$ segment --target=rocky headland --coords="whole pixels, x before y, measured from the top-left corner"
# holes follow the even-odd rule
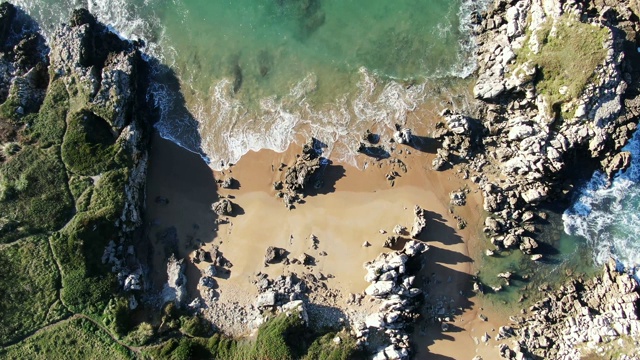
[[[528,1],[495,1],[477,26],[478,79],[472,92],[479,101],[474,113],[462,114],[446,110],[442,114],[444,120],[436,129],[434,136],[443,142],[433,163],[434,169],[444,169],[446,164],[455,165],[481,189],[484,200],[484,210],[491,214],[486,220],[484,230],[497,250],[519,248],[526,254],[536,254],[536,222],[547,218],[539,209],[540,204],[565,200],[575,181],[599,168],[611,176],[629,165],[629,153],[620,152],[637,127],[637,117],[640,113],[640,73],[637,43],[639,28],[637,6],[623,2],[592,1],[588,2]]]

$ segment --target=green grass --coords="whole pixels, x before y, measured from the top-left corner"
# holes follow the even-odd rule
[[[9,242],[33,234],[57,230],[72,217],[73,209],[72,198],[67,186],[67,179],[65,170],[54,149],[40,149],[33,146],[26,145],[8,159],[0,168],[0,213],[4,219],[15,224],[15,228],[4,231],[0,230],[0,242]]]
[[[295,359],[300,357],[303,344],[301,342],[305,331],[303,322],[297,314],[293,313],[289,315],[285,314],[281,314],[264,323],[259,329],[254,349],[255,359],[276,360]]]
[[[344,333],[330,333],[317,338],[310,346],[304,359],[309,360],[346,360],[360,358],[358,352],[357,346],[354,338],[348,334]],[[336,336],[339,336],[341,340],[339,344],[335,343],[334,340]]]
[[[172,339],[159,346],[146,348],[143,352],[143,358],[150,359],[168,359],[172,360],[193,359],[238,360],[279,360],[294,359],[317,360],[335,360],[358,359],[364,358],[357,348],[355,339],[346,333],[330,333],[319,336],[307,328],[297,314],[281,314],[266,321],[259,329],[255,339],[233,339],[217,333],[208,338],[186,336],[179,339]],[[333,340],[338,334],[341,339],[340,344],[336,344]]]
[[[75,174],[92,176],[97,175],[109,170],[131,166],[131,158],[120,144],[116,142],[116,137],[111,131],[109,124],[102,118],[88,111],[80,111],[69,116],[67,122],[67,129],[62,146],[62,157],[69,170]]]
[[[530,61],[538,67],[538,74],[535,80],[537,91],[546,98],[550,106],[549,113],[561,108],[565,104],[579,97],[590,82],[594,81],[594,72],[599,65],[603,64],[607,54],[604,44],[610,36],[609,30],[580,22],[576,17],[566,14],[554,21],[549,19],[536,31],[535,35],[541,45],[540,50],[536,55],[527,45],[533,34],[529,34],[525,40],[525,45],[517,54],[516,67]],[[574,114],[575,108],[571,106],[562,110],[567,121]],[[560,94],[560,88],[566,86],[566,94]]]
[[[64,317],[67,313],[58,300],[58,290],[60,286],[60,276],[48,245],[46,237],[38,236],[25,239],[18,243],[0,249],[0,292],[3,296],[0,305],[0,345],[18,340],[41,327]]]
[[[129,350],[114,342],[109,335],[87,319],[75,319],[54,326],[33,336],[22,342],[13,346],[0,350],[0,358],[8,360],[20,360],[24,359],[37,360],[61,359],[70,360],[100,360],[104,359],[117,360],[133,359],[133,356]]]
[[[29,124],[26,134],[32,141],[36,142],[42,147],[48,147],[54,145],[60,145],[65,131],[65,121],[69,107],[69,97],[64,84],[62,80],[55,80],[50,83],[46,96],[38,114],[25,117],[25,122]]]
[[[109,272],[109,268],[101,263],[101,258],[108,241],[114,237],[116,228],[114,224],[99,217],[95,217],[85,213],[77,214],[67,228],[59,233],[54,234],[51,238],[51,242],[54,252],[60,263],[62,274],[62,285],[61,296],[63,301],[72,311],[89,315],[101,316],[111,296],[116,289],[115,275]]]

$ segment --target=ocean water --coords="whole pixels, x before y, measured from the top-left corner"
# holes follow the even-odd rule
[[[640,266],[640,132],[636,132],[624,149],[632,154],[631,166],[627,170],[619,172],[610,183],[602,172],[596,172],[593,176],[580,190],[571,207],[564,212],[563,217],[565,233],[576,237],[576,241],[583,242],[591,249],[595,263],[602,264],[613,258],[617,260],[621,266],[638,278]]]
[[[214,169],[224,168],[250,150],[268,149],[283,151],[294,141],[313,135],[328,145],[326,151],[333,159],[352,162],[363,130],[370,128],[391,132],[395,123],[405,124],[408,114],[429,98],[430,82],[437,81],[439,87],[447,85],[446,79],[465,78],[474,70],[473,52],[474,44],[470,22],[472,11],[482,10],[488,1],[460,0],[264,0],[91,0],[19,0],[14,2],[41,23],[44,31],[50,33],[55,24],[66,21],[73,7],[84,6],[125,38],[144,40],[150,58],[159,59],[150,93],[162,113],[157,128],[162,136],[202,155]],[[178,86],[166,80],[175,76],[180,80]]]

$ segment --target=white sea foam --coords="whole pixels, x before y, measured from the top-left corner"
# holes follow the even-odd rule
[[[596,172],[592,178],[581,190],[578,197],[571,207],[564,212],[563,219],[566,233],[583,237],[587,240],[594,253],[594,259],[599,265],[605,262],[611,257],[617,258],[629,271],[636,272],[640,269],[640,132],[636,132],[634,136],[625,149],[632,153],[632,163],[629,169],[616,175],[614,179],[610,185],[603,172]]]

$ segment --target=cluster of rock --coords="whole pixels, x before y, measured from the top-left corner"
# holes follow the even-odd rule
[[[303,147],[301,155],[297,155],[296,162],[292,165],[288,167],[284,166],[278,169],[281,171],[285,169],[284,181],[279,181],[274,184],[274,188],[277,192],[277,197],[282,198],[285,204],[289,209],[293,208],[295,203],[301,201],[305,191],[308,187],[310,182],[313,178],[317,171],[321,166],[322,160],[316,145],[318,140],[311,138]],[[312,186],[317,189],[321,187],[322,183],[321,179],[316,178]]]
[[[602,356],[608,344],[614,343],[624,337],[632,341],[628,348],[617,350],[628,355],[627,359],[638,358],[637,350],[640,345],[640,325],[639,314],[640,294],[637,283],[631,276],[617,272],[614,260],[606,265],[603,274],[588,280],[577,279],[569,282],[529,308],[525,317],[512,317],[515,342],[513,346],[501,344],[501,354],[506,359],[518,359],[531,357],[550,359],[579,359],[589,354]]]
[[[48,82],[48,75],[47,70],[49,61],[46,55],[47,51],[44,38],[37,31],[37,25],[22,12],[9,3],[1,3],[0,8],[0,103],[4,103],[10,96],[14,105],[15,115],[24,116],[30,113],[37,112],[44,99]]]
[[[420,236],[426,227],[426,214],[425,210],[420,207],[419,205],[415,205],[414,210],[414,216],[415,214],[414,222],[411,229],[410,234],[411,238],[416,238]]]
[[[218,296],[217,292],[215,290],[217,287],[217,283],[214,277],[224,276],[228,275],[233,265],[229,260],[224,257],[218,246],[214,246],[210,252],[203,249],[197,249],[193,261],[195,263],[206,263],[210,264],[203,269],[199,284],[201,287],[201,293],[207,302],[211,302],[216,300]]]
[[[433,138],[441,142],[441,146],[438,148],[436,156],[432,162],[432,169],[439,171],[444,170],[456,164],[466,161],[470,161],[474,155],[480,151],[480,146],[482,133],[481,128],[477,121],[465,115],[454,113],[450,109],[445,109],[441,112],[444,122],[436,123],[436,128],[433,133]]]
[[[382,332],[391,344],[387,344],[376,352],[373,358],[377,360],[388,359],[401,359],[408,358],[410,351],[409,335],[406,328],[417,319],[419,315],[417,310],[421,299],[422,290],[413,286],[415,277],[408,272],[409,262],[426,251],[428,247],[422,242],[411,240],[405,244],[403,250],[380,254],[375,260],[365,263],[364,266],[367,271],[365,280],[372,284],[365,290],[365,294],[380,302],[378,312],[372,314],[367,317],[364,324],[356,324],[354,330],[356,337],[362,342],[366,342],[372,332]]]
[[[527,254],[535,251],[536,245],[531,236],[534,229],[535,209],[541,202],[562,198],[568,193],[566,182],[571,176],[569,169],[578,164],[581,168],[600,167],[611,174],[629,164],[628,154],[618,153],[634,131],[640,110],[638,56],[636,42],[639,33],[638,14],[624,2],[590,2],[543,0],[496,0],[478,27],[478,79],[473,93],[480,101],[475,118],[445,110],[442,115],[445,121],[437,126],[434,136],[443,143],[433,163],[434,169],[440,170],[459,162],[479,185],[484,197],[484,209],[492,214],[493,219],[487,221],[485,229],[498,249],[521,247]],[[537,34],[550,24],[556,25],[574,19],[588,24],[608,35],[603,45],[606,53],[605,61],[598,66],[591,81],[576,99],[567,99],[556,109],[548,103],[547,96],[536,87],[541,71],[535,64],[518,59],[517,54],[538,53],[541,47]],[[567,86],[557,90],[566,94]]]
[[[258,273],[253,281],[253,283],[258,290],[259,294],[256,300],[256,307],[261,310],[268,309],[272,309],[293,301],[305,299],[309,290],[305,281],[301,279],[294,273],[286,276],[282,275],[274,279],[270,279],[265,273]]]

